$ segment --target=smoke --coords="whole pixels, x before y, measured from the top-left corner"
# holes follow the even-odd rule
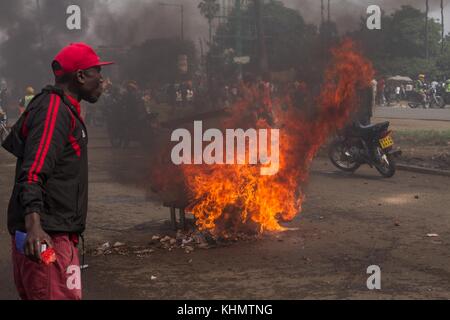
[[[20,95],[25,86],[30,85],[38,88],[52,81],[50,66],[53,57],[62,47],[72,42],[87,42],[97,49],[100,47],[125,49],[153,38],[179,37],[181,32],[181,12],[179,7],[173,6],[160,6],[158,0],[50,0],[1,0],[0,5],[0,78],[5,78],[9,85],[9,91],[16,95]],[[187,38],[197,41],[199,37],[204,38],[207,31],[206,21],[198,13],[197,0],[181,1],[174,0],[166,2],[172,4],[184,4],[184,32]],[[81,30],[69,30],[66,26],[66,21],[69,16],[66,12],[68,5],[78,5],[81,9],[82,26]],[[100,51],[104,55],[112,54],[112,49]],[[102,59],[109,59],[106,55]]]
[[[160,2],[171,4],[184,4],[184,33],[186,38],[198,43],[198,39],[206,39],[208,30],[206,19],[201,16],[197,7],[200,0],[59,0],[1,0],[0,5],[0,78],[6,78],[11,89],[19,95],[26,85],[32,85],[38,88],[52,80],[50,66],[52,58],[61,47],[71,42],[84,41],[96,47],[110,48],[101,51],[102,58],[108,59],[108,55],[112,55],[115,47],[125,49],[149,39],[180,36],[181,21],[180,8],[176,6],[160,6]],[[361,16],[365,16],[367,5],[378,4],[387,14],[403,5],[411,5],[424,10],[424,0],[331,0],[331,18],[336,21],[341,32],[358,28]],[[320,21],[320,0],[282,0],[286,5],[299,10],[307,22],[318,25]],[[68,30],[66,26],[66,10],[69,5],[79,5],[82,12],[82,30]],[[439,0],[430,0],[431,16],[439,18]],[[325,8],[328,1],[324,0]],[[446,26],[450,26],[449,20]]]
[[[405,5],[409,5],[419,9],[425,11],[425,0],[330,0],[330,11],[331,19],[337,23],[340,32],[350,31],[358,28],[360,24],[360,17],[365,17],[367,9],[369,5],[378,5],[385,13],[389,14]],[[300,11],[306,22],[319,25],[321,17],[321,4],[319,0],[305,0],[301,1],[295,0],[283,0],[282,2],[288,7],[296,9]],[[430,17],[440,20],[440,0],[429,0],[430,10]],[[328,0],[324,0],[325,12],[325,20],[327,15]],[[444,2],[444,10],[449,10],[449,2],[446,0]],[[450,16],[447,15],[445,24],[450,27]]]

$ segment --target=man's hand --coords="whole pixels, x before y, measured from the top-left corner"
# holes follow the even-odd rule
[[[45,243],[50,247],[54,246],[53,245],[50,237],[42,228],[40,222],[40,215],[37,213],[31,213],[25,217],[25,225],[27,233],[27,236],[25,241],[24,252],[26,256],[34,261],[39,262],[41,261],[41,245]]]

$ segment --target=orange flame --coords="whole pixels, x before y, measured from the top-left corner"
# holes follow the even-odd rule
[[[260,176],[259,165],[184,165],[182,169],[192,200],[187,210],[195,215],[197,227],[201,230],[209,230],[212,234],[225,236],[247,231],[259,232],[285,230],[279,222],[292,220],[300,212],[304,196],[302,189],[308,178],[310,164],[321,146],[334,131],[343,127],[357,107],[357,90],[368,86],[374,74],[371,63],[362,57],[351,40],[344,40],[340,46],[332,50],[332,60],[324,75],[325,82],[316,103],[317,107],[315,119],[311,120],[297,107],[289,96],[268,101],[266,91],[248,89],[244,94],[245,98],[234,106],[232,114],[224,123],[225,128],[240,128],[250,122],[258,129],[270,127],[267,120],[259,116],[252,117],[248,110],[256,110],[256,114],[260,113],[261,108],[271,109],[276,127],[280,129],[280,165],[278,173],[272,176]]]

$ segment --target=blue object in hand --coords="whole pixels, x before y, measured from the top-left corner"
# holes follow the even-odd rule
[[[24,248],[25,242],[27,235],[27,233],[19,232],[21,231],[16,231],[15,234],[15,240],[16,248],[20,253],[24,254]]]

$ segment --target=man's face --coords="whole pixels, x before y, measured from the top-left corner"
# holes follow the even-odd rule
[[[94,67],[89,69],[80,71],[78,74],[78,80],[81,85],[80,88],[80,94],[82,99],[91,103],[96,103],[102,94],[103,92],[103,78],[101,74],[101,67]]]

